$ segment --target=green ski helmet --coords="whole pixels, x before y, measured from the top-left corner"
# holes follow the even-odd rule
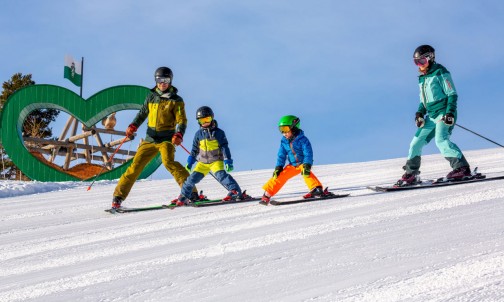
[[[279,122],[278,125],[280,132],[285,132],[292,131],[296,132],[301,129],[300,128],[300,119],[297,117],[293,115],[288,115],[282,117]]]

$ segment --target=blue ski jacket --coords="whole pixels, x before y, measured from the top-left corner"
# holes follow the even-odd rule
[[[228,146],[228,141],[226,137],[225,132],[221,129],[217,127],[216,121],[215,120],[210,128],[201,128],[196,132],[194,137],[193,144],[191,152],[191,156],[195,157],[200,162],[205,164],[212,163],[219,160],[231,159],[231,155],[230,150]]]
[[[278,152],[276,166],[284,166],[287,159],[290,165],[297,166],[303,164],[313,164],[313,152],[311,144],[308,138],[304,134],[303,130],[299,130],[299,134],[292,139],[288,140],[287,138],[283,137],[282,138]]]

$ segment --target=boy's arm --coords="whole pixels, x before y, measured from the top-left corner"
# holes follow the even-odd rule
[[[224,131],[222,130],[218,133],[217,138],[218,142],[221,149],[224,155],[224,159],[228,159],[228,160],[232,159],[231,157],[231,153],[228,145],[228,141]]]
[[[199,153],[199,147],[200,139],[198,133],[199,135],[199,131],[198,130],[195,134],[193,141],[192,149],[190,155],[196,158]]]
[[[278,151],[277,156],[276,167],[281,166],[279,167],[284,167],[286,161],[287,155],[287,151],[283,148],[282,141],[280,144],[280,147]]]
[[[197,156],[199,153],[199,143],[198,132],[196,132],[193,142],[192,150],[191,150],[190,154],[187,159],[187,163],[185,167],[186,171],[187,170],[190,174],[191,172],[192,167],[197,160]]]
[[[305,137],[305,139],[302,143],[302,147],[304,156],[303,160],[303,164],[306,164],[313,165],[313,152],[311,144],[308,138]]]
[[[230,150],[228,146],[228,141],[227,139],[224,131],[220,129],[220,130],[216,136],[220,147],[224,155],[224,161],[225,171],[230,172],[234,170],[233,163]]]

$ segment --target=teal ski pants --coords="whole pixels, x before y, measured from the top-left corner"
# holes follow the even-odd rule
[[[453,170],[465,166],[469,166],[462,152],[457,145],[453,143],[450,139],[451,134],[454,126],[448,126],[442,120],[441,122],[442,115],[440,115],[434,119],[427,116],[423,127],[418,129],[410,144],[409,152],[406,164],[404,168],[407,173],[418,173],[420,168],[422,151],[423,147],[429,143],[434,138],[437,147],[441,153],[450,163]]]

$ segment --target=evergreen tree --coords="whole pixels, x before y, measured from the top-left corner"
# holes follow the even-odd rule
[[[23,136],[43,138],[52,137],[52,128],[49,127],[50,123],[54,121],[60,112],[55,109],[40,109],[32,112],[28,115],[23,124]],[[21,88],[35,84],[31,74],[23,75],[20,73],[15,73],[10,80],[4,82],[2,86],[3,90],[0,96],[0,111],[3,110],[3,107],[8,98],[15,92]],[[14,179],[29,180],[10,160],[6,154],[0,141],[0,153],[1,161],[0,165],[2,179]]]

